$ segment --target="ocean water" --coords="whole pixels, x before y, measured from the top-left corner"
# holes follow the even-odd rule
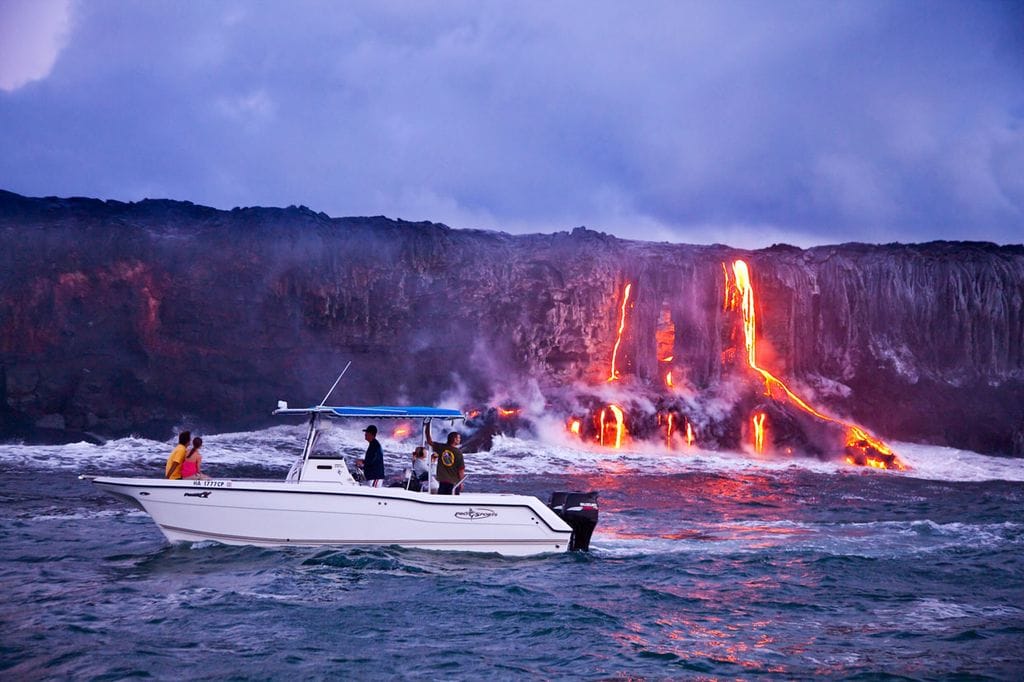
[[[140,439],[51,447],[0,445],[0,678],[5,679],[509,679],[976,679],[1020,680],[1024,671],[1024,461],[903,443],[896,448],[912,470],[904,473],[867,470],[817,460],[759,458],[739,453],[669,452],[653,447],[614,453],[564,443],[499,438],[492,452],[466,456],[472,490],[534,494],[543,499],[555,489],[601,490],[601,518],[590,553],[514,559],[491,555],[384,548],[260,549],[204,543],[170,546],[147,516],[77,479],[78,474],[158,475],[171,444]],[[205,437],[204,468],[215,477],[284,477],[303,435],[296,426]],[[361,452],[358,430],[330,432],[336,446],[353,457]],[[389,468],[397,473],[412,445],[384,438]]]

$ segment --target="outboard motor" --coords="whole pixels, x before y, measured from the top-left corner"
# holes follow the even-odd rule
[[[589,492],[553,492],[548,506],[570,526],[573,531],[569,545],[569,551],[588,551],[591,537],[598,520],[598,491]]]

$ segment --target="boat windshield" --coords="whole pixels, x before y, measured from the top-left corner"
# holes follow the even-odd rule
[[[344,430],[337,428],[331,420],[321,419],[317,424],[309,457],[313,459],[341,459],[349,455],[359,456],[364,448],[365,444],[353,446],[351,442],[351,433],[347,439]]]

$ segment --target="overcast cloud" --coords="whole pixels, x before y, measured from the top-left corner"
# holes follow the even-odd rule
[[[376,215],[514,232],[552,232],[582,225],[630,238],[757,247],[779,242],[798,244],[976,239],[1019,244],[1024,238],[1024,4],[1017,2],[507,2],[85,2],[0,0],[0,188],[34,196],[92,196],[111,199],[174,198],[222,208],[303,204],[333,216]]]

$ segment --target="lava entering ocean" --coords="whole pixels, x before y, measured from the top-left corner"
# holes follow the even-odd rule
[[[743,260],[736,260],[733,264],[734,282],[733,286],[738,296],[742,315],[747,362],[750,368],[760,374],[765,383],[765,395],[774,400],[781,400],[773,390],[781,391],[795,406],[816,418],[842,426],[845,430],[845,444],[848,462],[859,465],[904,470],[905,466],[890,448],[859,426],[826,416],[812,407],[790,390],[788,386],[769,372],[757,364],[756,343],[757,335],[755,297],[748,266]],[[758,441],[755,448],[758,452],[762,451],[764,414],[755,418],[755,431]],[[737,296],[730,297],[727,292],[727,304],[735,309]]]
[[[825,457],[842,456],[853,465],[905,470],[904,464],[887,445],[860,426],[828,415],[798,395],[782,380],[760,364],[758,353],[757,303],[749,267],[744,260],[736,260],[729,266],[722,262],[724,289],[722,312],[727,331],[722,354],[723,381],[701,392],[688,385],[686,364],[677,360],[685,355],[668,305],[663,303],[656,321],[653,335],[636,331],[630,314],[644,290],[631,281],[625,281],[614,303],[615,335],[603,385],[590,384],[571,397],[560,391],[557,403],[547,399],[544,410],[564,415],[561,429],[583,442],[618,450],[631,439],[663,443],[666,448],[750,449],[758,455],[805,453]],[[500,405],[471,412],[469,427],[477,432],[470,440],[487,449],[493,436],[502,433],[513,436],[519,428],[531,427],[532,412],[517,405]],[[655,359],[646,376],[638,366],[637,353],[652,352]]]

